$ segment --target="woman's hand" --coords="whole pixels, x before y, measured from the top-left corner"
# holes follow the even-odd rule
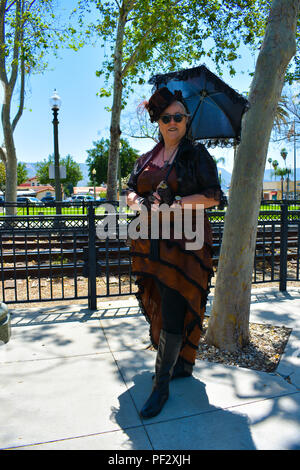
[[[152,204],[151,205],[151,210],[155,212],[159,210],[159,206],[161,202],[161,198],[157,192],[155,192],[151,195],[154,197],[154,200]]]
[[[142,207],[143,198],[142,198],[137,194],[134,192],[132,191],[127,194],[127,203],[130,208],[134,211],[140,211]]]
[[[152,193],[154,194],[150,197],[152,198],[145,198],[139,195],[132,191],[132,192],[128,193],[127,196],[127,203],[128,205],[132,210],[141,212],[143,208],[147,207],[147,210],[158,210],[159,205],[161,201],[161,200],[160,196],[156,193]]]

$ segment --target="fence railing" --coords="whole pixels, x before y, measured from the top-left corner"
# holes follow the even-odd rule
[[[33,203],[28,200],[25,202],[12,203],[0,201],[0,217],[2,216],[9,215],[14,209],[14,215],[42,215],[40,216],[49,215],[86,215],[91,204],[100,211],[104,201],[89,201],[85,200],[79,201],[74,201],[48,202],[44,203],[40,201],[39,203]],[[113,201],[109,204],[116,205],[119,203]]]
[[[98,238],[97,227],[106,216],[104,208],[98,203],[85,203],[84,213],[65,212],[59,215],[53,214],[6,215],[0,218],[0,246],[1,252],[0,275],[0,300],[8,304],[84,299],[88,299],[90,308],[96,308],[98,298],[107,297],[125,296],[133,294],[137,289],[131,272],[131,260],[130,251],[125,238],[120,237],[122,226],[126,226],[133,216],[131,212],[117,215],[116,235],[114,239],[106,237]],[[253,273],[253,284],[277,282],[280,290],[286,290],[287,282],[300,280],[299,270],[300,224],[300,204],[289,201],[266,205],[259,215]],[[216,273],[222,240],[224,221],[224,211],[207,211],[212,226],[214,251],[213,262]]]

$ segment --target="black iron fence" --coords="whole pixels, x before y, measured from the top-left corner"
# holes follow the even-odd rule
[[[134,215],[126,212],[118,212],[118,204],[114,202],[116,227],[115,238],[103,236],[97,229],[108,215],[103,204],[89,202],[84,204],[62,203],[57,215],[57,205],[51,204],[53,212],[40,214],[32,213],[6,216],[8,204],[2,205],[5,213],[0,219],[0,246],[1,252],[0,275],[0,300],[6,304],[87,299],[91,309],[96,308],[98,298],[132,295],[136,290],[134,279],[131,273],[131,265],[130,250],[126,243],[126,226]],[[265,202],[259,215],[253,273],[253,284],[277,282],[280,290],[286,290],[288,281],[299,281],[300,213],[300,204],[292,201]],[[222,239],[225,211],[208,211],[213,233],[214,255],[213,260],[216,273]]]
[[[40,201],[33,204],[28,198],[25,202],[11,203],[0,201],[0,217],[8,214],[13,208],[15,214],[20,216],[24,215],[55,215],[59,214],[66,215],[87,215],[89,204],[92,202],[85,200],[77,201],[45,202]],[[101,204],[96,202],[95,205]]]

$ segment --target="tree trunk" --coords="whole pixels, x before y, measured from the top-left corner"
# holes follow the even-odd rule
[[[232,177],[229,203],[225,219],[223,238],[217,274],[216,286],[212,310],[206,337],[207,342],[225,350],[233,351],[246,345],[249,340],[249,319],[253,265],[255,250],[257,225],[260,205],[260,199],[268,146],[277,106],[281,93],[287,66],[296,51],[295,34],[299,8],[299,0],[274,0],[272,6],[266,29],[264,40],[258,58],[249,97],[251,107],[244,117],[242,124],[242,138],[236,155]]]
[[[10,115],[11,92],[7,84],[4,89],[4,95],[5,93],[4,102],[2,108],[2,125],[4,136],[5,153],[3,150],[2,154],[6,157],[5,167],[6,165],[6,178],[5,201],[8,202],[16,202],[17,188],[17,159],[15,147],[14,143],[13,132],[11,124]],[[10,207],[6,209],[6,215],[12,215],[16,213],[16,208]]]
[[[15,2],[11,2],[8,8],[6,2],[2,1],[0,7],[0,41],[2,51],[0,55],[0,77],[3,87],[4,93],[4,97],[1,116],[4,139],[3,148],[1,148],[0,155],[0,159],[5,160],[6,172],[6,181],[5,198],[6,202],[16,202],[17,192],[17,159],[13,135],[16,126],[23,112],[24,100],[25,74],[25,67],[24,56],[20,59],[20,52],[23,47],[24,21],[23,17],[25,5],[24,1],[18,0]],[[8,79],[6,70],[5,43],[5,26],[6,14],[9,9],[15,3],[14,43],[13,46],[13,59],[10,65],[10,78]],[[21,59],[21,67],[20,98],[19,107],[16,115],[12,123],[10,114],[11,110],[11,102],[18,75],[20,61]],[[6,215],[14,215],[16,212],[16,207],[11,207],[6,209]]]
[[[120,119],[122,104],[122,95],[123,85],[122,81],[123,51],[123,40],[127,14],[122,9],[119,18],[114,56],[114,75],[113,98],[110,132],[110,145],[107,178],[107,200],[112,201],[117,200],[117,189],[118,171],[119,151],[121,130],[120,129]]]

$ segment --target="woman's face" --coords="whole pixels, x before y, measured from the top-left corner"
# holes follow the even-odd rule
[[[186,135],[187,117],[184,115],[181,122],[175,122],[173,117],[170,122],[166,124],[162,121],[162,116],[169,115],[173,115],[177,113],[183,114],[187,114],[187,113],[183,104],[176,101],[166,108],[158,120],[159,126],[160,131],[164,140],[165,144],[171,145],[175,145],[180,142],[180,140]]]

